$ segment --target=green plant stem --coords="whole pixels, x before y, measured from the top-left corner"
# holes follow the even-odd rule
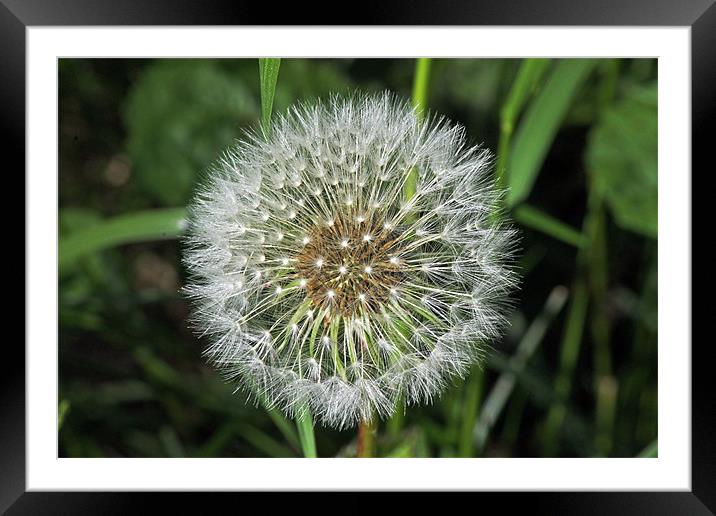
[[[417,58],[415,66],[415,70],[413,82],[411,102],[416,111],[418,118],[422,120],[426,114],[432,60],[429,58]],[[404,400],[400,399],[396,404],[396,410],[393,416],[388,420],[387,427],[389,434],[394,437],[400,434],[404,421],[405,415],[403,410],[401,410],[404,405]],[[403,194],[405,201],[409,200],[415,195],[417,183],[417,170],[413,168],[408,173],[403,189]]]
[[[261,100],[261,124],[264,135],[268,137],[271,130],[271,116],[281,60],[277,58],[259,58],[259,76]],[[312,415],[308,407],[304,407],[296,421],[299,440],[304,457],[316,457],[317,455]],[[291,434],[285,426],[283,419],[279,415],[269,411],[270,416],[290,442]]]
[[[427,108],[428,89],[430,77],[431,63],[431,58],[417,58],[412,93],[412,104],[416,111],[418,118],[422,120],[424,118]],[[415,194],[416,190],[418,171],[413,168],[408,173],[403,189],[404,198],[407,200],[411,199]]]
[[[601,197],[595,189],[590,189],[587,210],[583,225],[583,232],[588,240],[589,244],[579,249],[576,260],[576,276],[572,290],[573,294],[569,309],[560,347],[559,367],[554,386],[554,401],[549,409],[545,423],[542,446],[544,457],[554,457],[559,448],[559,433],[564,421],[568,399],[572,390],[573,375],[581,347],[590,294],[588,280],[588,268],[592,244],[597,237],[598,219],[602,202]]]
[[[430,75],[432,60],[429,58],[418,58],[416,61],[415,73],[412,91],[412,103],[418,115],[421,119],[424,118],[427,107],[427,102],[429,87]]]
[[[567,289],[562,286],[556,286],[549,294],[540,313],[532,322],[522,337],[513,356],[509,359],[509,369],[502,373],[485,400],[480,418],[474,426],[470,428],[470,437],[479,453],[483,450],[489,436],[490,432],[500,416],[514,390],[518,379],[527,366],[528,362],[535,352],[542,341],[549,327],[556,316],[562,309],[566,302],[568,294]]]
[[[611,333],[609,317],[607,311],[608,267],[606,212],[601,196],[595,193],[596,199],[594,203],[591,233],[592,237],[588,262],[592,309],[590,331],[593,343],[593,354],[594,370],[593,387],[596,397],[596,416],[595,447],[598,454],[607,457],[611,452],[617,403],[618,383],[612,372],[612,361],[610,345]],[[602,67],[603,73],[600,90],[601,113],[605,110],[614,98],[619,75],[619,60],[607,60]],[[590,170],[589,175],[590,187],[592,191],[597,192],[596,175],[600,171]]]
[[[638,458],[653,458],[658,457],[658,441],[656,439],[652,442],[639,453]]]
[[[312,417],[309,408],[305,407],[302,413],[296,420],[300,443],[304,457],[309,458],[316,458],[317,454]]]
[[[483,394],[484,386],[484,372],[478,367],[474,367],[466,386],[463,407],[463,414],[458,447],[458,457],[472,457],[474,454],[473,437],[473,432],[476,420],[480,410]]]
[[[363,421],[359,422],[356,457],[361,458],[366,458],[375,457],[376,452],[375,443],[375,439],[377,431],[377,418],[375,417],[370,421]]]

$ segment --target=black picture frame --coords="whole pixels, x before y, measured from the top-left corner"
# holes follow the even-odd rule
[[[591,2],[570,0],[530,0],[510,1],[464,0],[438,3],[423,1],[418,2],[378,3],[372,8],[365,3],[351,15],[324,21],[329,24],[443,25],[691,26],[692,118],[692,169],[713,175],[713,161],[710,154],[716,121],[716,7],[713,0],[595,0]],[[287,5],[280,10],[259,3],[189,0],[0,0],[0,52],[2,67],[0,94],[2,143],[5,158],[14,157],[14,170],[25,170],[25,69],[26,29],[33,26],[134,25],[230,25],[295,23],[301,13],[306,24],[317,25],[325,20],[307,17],[306,5]],[[555,514],[713,514],[716,508],[716,407],[709,354],[712,343],[709,339],[692,342],[692,490],[688,492],[623,492],[491,494],[477,495],[507,511],[528,502],[532,512]],[[3,351],[0,397],[0,512],[8,510],[7,514],[128,514],[146,508],[147,498],[162,497],[161,504],[167,504],[166,496],[131,493],[68,493],[26,492],[25,405],[25,353],[22,346],[6,345]],[[309,13],[335,11],[314,6]],[[163,505],[164,512],[172,511],[171,505]]]

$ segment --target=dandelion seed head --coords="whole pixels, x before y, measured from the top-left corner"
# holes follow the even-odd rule
[[[496,216],[500,194],[490,182],[492,159],[488,151],[467,145],[463,127],[433,117],[419,122],[412,107],[388,94],[299,105],[274,120],[271,136],[250,133],[219,159],[191,206],[184,259],[191,278],[183,290],[194,302],[193,321],[198,331],[210,340],[206,353],[210,360],[249,392],[294,416],[305,406],[325,425],[342,428],[374,416],[384,418],[399,410],[398,400],[411,404],[432,401],[455,376],[461,376],[484,355],[484,347],[503,330],[507,297],[517,282],[510,266],[516,235]],[[406,173],[417,170],[415,194],[407,200],[402,192]]]

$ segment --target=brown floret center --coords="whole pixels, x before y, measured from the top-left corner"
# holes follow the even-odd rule
[[[306,283],[308,296],[316,306],[328,308],[333,312],[343,315],[350,315],[360,311],[375,312],[386,302],[403,275],[401,268],[402,260],[398,236],[393,228],[378,218],[349,213],[330,221],[322,222],[308,235],[309,240],[297,257],[297,270]]]

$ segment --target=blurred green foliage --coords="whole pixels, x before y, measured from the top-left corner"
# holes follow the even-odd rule
[[[511,189],[512,215],[522,234],[522,289],[515,294],[510,331],[493,348],[484,367],[450,389],[431,406],[416,407],[380,426],[376,442],[380,456],[654,456],[657,449],[657,303],[656,60],[581,60],[441,59],[431,62],[427,107],[465,125],[469,139],[495,149],[504,184]],[[201,353],[206,343],[191,333],[186,302],[178,293],[184,278],[179,245],[180,217],[202,174],[227,144],[247,130],[259,130],[260,100],[258,60],[124,60],[61,59],[59,65],[59,176],[60,236],[58,429],[61,456],[195,456],[301,456],[300,438],[294,423],[252,404],[205,363]],[[281,60],[273,113],[285,111],[292,103],[338,93],[389,89],[410,98],[416,61],[387,59],[300,60]],[[356,433],[318,428],[316,435],[319,456],[353,456]]]
[[[627,90],[621,100],[605,110],[599,122],[590,132],[586,158],[589,169],[593,171],[596,183],[610,207],[617,223],[623,227],[656,238],[657,234],[657,156],[655,152],[657,145],[657,86],[655,82],[645,85],[633,86]]]

